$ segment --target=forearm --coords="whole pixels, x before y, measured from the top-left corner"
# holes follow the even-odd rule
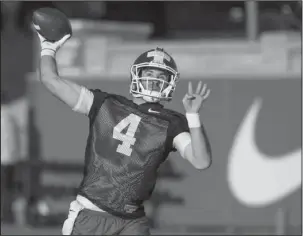
[[[40,80],[51,93],[56,97],[66,104],[73,108],[77,105],[80,94],[82,90],[82,86],[72,82],[65,79],[60,78],[57,67],[56,58],[55,60],[56,53],[63,44],[70,38],[70,34],[66,35],[58,41],[54,42],[49,42],[42,36],[37,32],[40,40],[41,46],[40,72]]]
[[[43,55],[42,57],[41,55],[40,66],[40,79],[43,84],[53,95],[72,108],[75,106],[78,100],[80,94],[81,88],[82,87],[77,84],[62,78],[59,75],[57,65],[55,58],[55,57],[47,55]]]
[[[208,168],[211,164],[211,149],[209,141],[205,130],[203,126],[200,121],[198,121],[199,117],[198,114],[195,114],[196,118],[196,125],[191,125],[189,120],[190,131],[191,141],[191,149],[192,154],[191,156],[193,164],[198,168],[203,169]],[[186,116],[190,118],[193,116]],[[198,126],[196,127],[190,127],[192,126]]]
[[[40,64],[40,74],[41,74],[40,78],[42,82],[46,81],[50,79],[58,78],[59,77],[56,60],[55,59],[54,57],[46,55],[45,55],[41,57]]]
[[[44,54],[41,58],[40,63],[40,80],[47,89],[54,95],[58,97],[58,93],[60,90],[60,81],[58,80],[61,80],[58,73],[57,64],[55,58],[51,56],[45,55]]]
[[[193,157],[195,158],[195,162],[199,165],[205,168],[211,165],[211,152],[209,142],[205,132],[203,132],[203,127],[200,128],[191,128],[190,131],[192,147]]]

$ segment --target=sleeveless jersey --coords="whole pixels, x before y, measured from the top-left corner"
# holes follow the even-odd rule
[[[126,218],[137,218],[145,215],[143,202],[149,198],[155,186],[159,166],[165,160],[171,151],[176,151],[173,147],[173,139],[180,133],[189,131],[187,121],[184,115],[164,108],[159,104],[145,103],[141,105],[136,104],[122,96],[106,93],[99,90],[91,90],[94,94],[94,100],[88,116],[90,120],[90,128],[85,155],[85,161],[84,176],[79,190],[79,194],[87,198],[100,208],[114,215]]]

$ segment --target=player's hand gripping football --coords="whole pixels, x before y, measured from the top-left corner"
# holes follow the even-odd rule
[[[208,89],[205,83],[203,85],[202,81],[200,81],[196,89],[195,93],[193,93],[192,83],[190,82],[189,81],[188,87],[188,91],[186,95],[184,97],[182,101],[183,101],[183,103],[186,113],[198,113],[204,101],[206,100],[210,93],[210,89]]]
[[[34,24],[33,25],[33,26],[39,38],[41,47],[41,51],[52,51],[54,55],[59,49],[71,36],[72,35],[68,34],[64,36],[59,40],[55,42],[51,42],[46,39],[39,33]]]

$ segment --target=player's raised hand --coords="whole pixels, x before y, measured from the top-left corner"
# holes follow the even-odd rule
[[[50,50],[54,52],[54,55],[58,50],[71,36],[72,35],[68,34],[64,36],[59,40],[54,42],[51,42],[47,40],[36,30],[36,32],[39,38],[41,47],[41,51],[46,50]],[[33,25],[35,29],[35,25],[33,23]]]
[[[68,18],[64,13],[60,11],[55,8],[51,8],[45,7],[47,8],[40,8],[34,11],[32,17],[32,25],[34,30],[37,33],[41,43],[42,55],[49,55],[54,56],[57,50],[71,37],[72,33],[72,28],[70,22]]]
[[[206,84],[204,83],[203,85],[202,81],[200,81],[196,89],[195,94],[193,91],[192,84],[190,81],[188,84],[188,91],[185,95],[182,101],[183,101],[183,104],[186,111],[186,113],[198,113],[204,101],[206,100],[210,93],[210,89],[208,89]]]

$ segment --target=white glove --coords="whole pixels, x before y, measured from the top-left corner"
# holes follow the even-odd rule
[[[48,55],[54,57],[56,53],[59,49],[71,36],[70,34],[64,36],[59,40],[55,42],[51,42],[46,39],[41,35],[40,34],[37,30],[35,26],[37,25],[33,25],[36,30],[36,32],[40,40],[41,50],[41,56]]]

